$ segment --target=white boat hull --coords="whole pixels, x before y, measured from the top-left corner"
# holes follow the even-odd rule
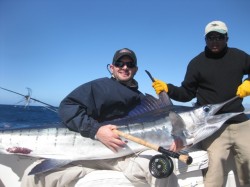
[[[174,171],[175,176],[170,180],[178,180],[174,183],[179,185],[175,187],[204,187],[203,180],[201,169],[206,168],[208,164],[208,160],[207,155],[205,151],[197,151],[197,150],[189,153],[193,158],[193,162],[191,165],[187,166],[176,159],[174,159],[175,168]],[[20,187],[20,180],[23,174],[25,169],[32,163],[36,160],[35,158],[13,155],[0,155],[0,187]],[[75,187],[104,187],[134,187],[122,173],[117,171],[103,170],[98,170],[88,174],[83,178],[78,181]],[[237,187],[237,180],[236,183],[232,169],[228,174],[228,178],[226,187]],[[170,186],[173,187],[173,185]]]

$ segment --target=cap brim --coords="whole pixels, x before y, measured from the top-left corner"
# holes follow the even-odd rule
[[[227,31],[220,29],[216,29],[208,31],[205,35],[206,35],[212,32],[217,32],[221,34],[226,34],[227,32]]]

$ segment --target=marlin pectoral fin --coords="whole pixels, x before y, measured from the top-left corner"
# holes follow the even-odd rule
[[[183,133],[183,129],[184,131],[185,129],[184,123],[181,117],[176,113],[171,111],[170,113],[169,111],[169,116],[172,126],[172,133],[173,135],[177,135]]]
[[[65,160],[51,159],[47,159],[43,161],[37,165],[30,171],[28,175],[33,175],[37,174],[42,173],[53,170],[54,169],[59,168],[68,164],[72,162],[72,160]]]

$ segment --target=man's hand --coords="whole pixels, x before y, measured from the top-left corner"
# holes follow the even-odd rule
[[[166,83],[160,80],[156,79],[155,80],[152,84],[152,86],[155,90],[157,94],[161,93],[163,91],[168,92],[168,87]]]
[[[100,127],[96,134],[96,138],[100,141],[106,146],[110,149],[115,152],[117,152],[119,148],[124,147],[124,146],[126,143],[121,140],[119,136],[115,133],[114,134],[113,130],[118,128],[114,125],[106,125],[101,127]]]
[[[241,98],[243,98],[250,95],[250,80],[246,80],[238,87],[236,95],[237,95]]]

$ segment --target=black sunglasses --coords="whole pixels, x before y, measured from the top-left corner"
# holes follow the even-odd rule
[[[209,41],[221,41],[225,40],[226,36],[224,35],[221,35],[217,36],[208,36],[205,38]]]
[[[120,68],[124,67],[125,65],[129,68],[133,68],[137,66],[136,65],[134,62],[128,62],[116,61],[116,63],[115,61],[113,65]]]

